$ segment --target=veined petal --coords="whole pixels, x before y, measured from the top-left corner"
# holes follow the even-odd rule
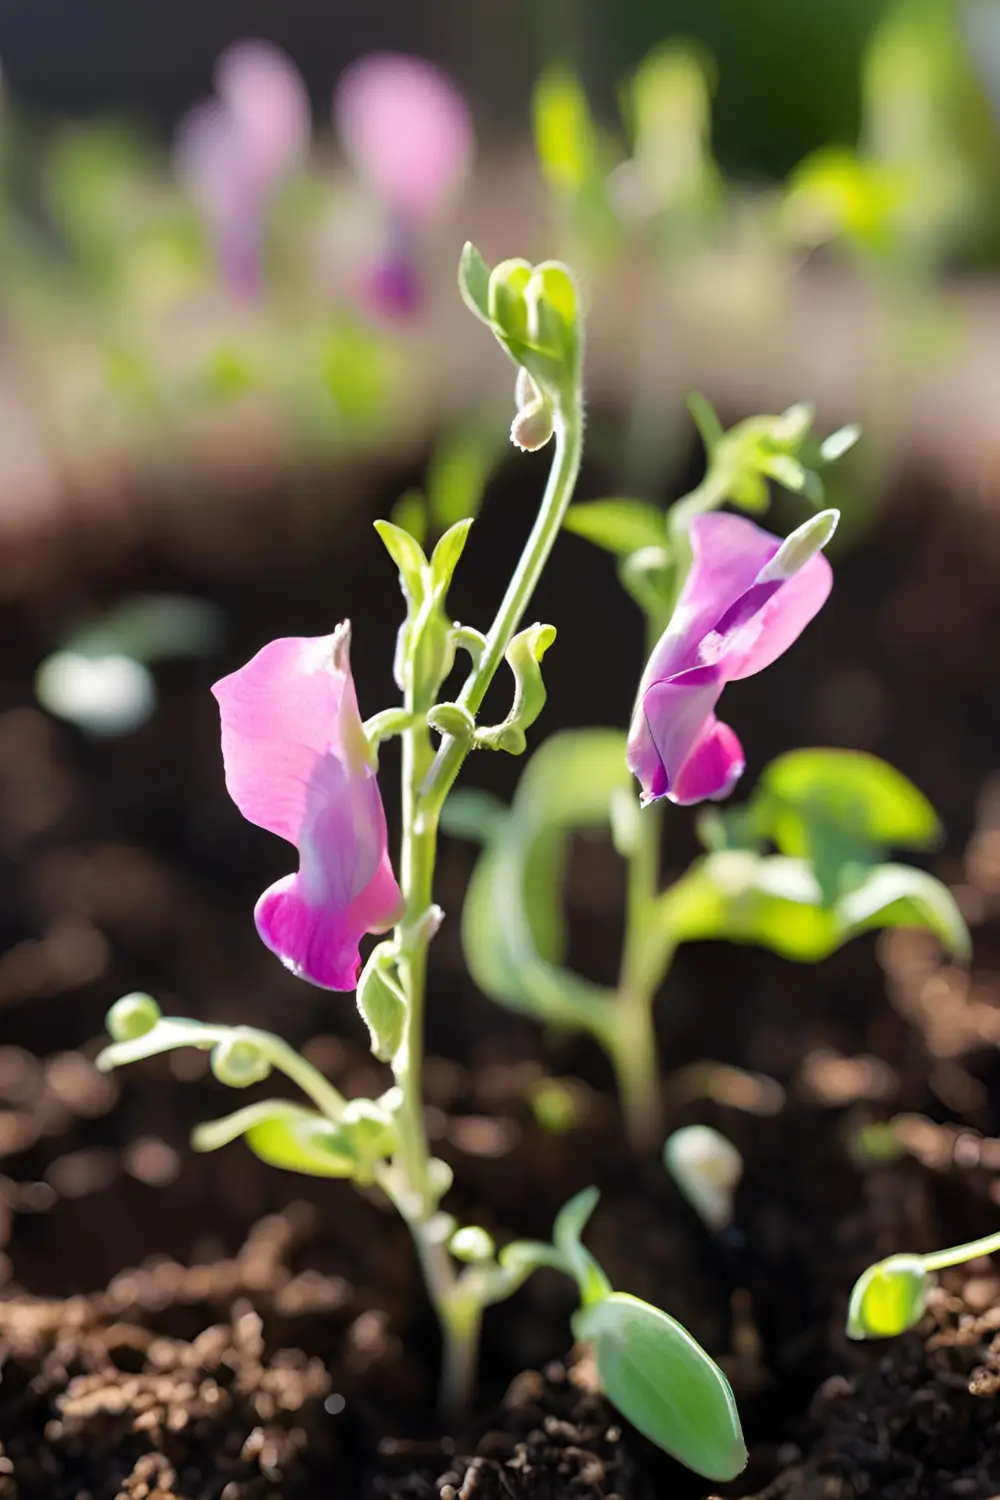
[[[761,671],[785,653],[823,606],[832,589],[833,575],[831,566],[822,553],[817,553],[796,574],[776,587],[772,584],[757,585],[767,595],[759,605],[750,625],[734,635],[725,657],[725,673],[728,680],[740,680]]]
[[[627,765],[640,780],[644,804],[665,795],[674,795],[675,785],[687,760],[705,732],[706,725],[714,719],[713,710],[724,685],[724,676],[715,666],[700,666],[648,686],[636,707],[628,740]]]
[[[299,871],[272,886],[257,905],[256,920],[263,940],[295,972],[329,988],[353,989],[359,963],[358,942],[365,932],[382,930],[398,917],[402,899],[388,859],[384,812],[357,704],[348,658],[349,629],[344,625],[327,638],[285,638],[266,645],[246,666],[214,685],[222,716],[222,742],[228,791],[246,818],[294,844],[299,852]]]

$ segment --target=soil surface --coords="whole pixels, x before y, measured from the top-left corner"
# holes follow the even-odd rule
[[[269,1026],[303,1049],[350,1096],[385,1086],[350,1000],[299,984],[257,942],[250,913],[259,890],[288,869],[286,848],[241,820],[223,790],[211,681],[277,634],[322,634],[350,614],[363,713],[392,701],[389,665],[400,600],[364,513],[317,495],[246,516],[238,552],[216,526],[196,547],[147,536],[110,569],[93,562],[6,615],[0,722],[0,1225],[4,1287],[0,1310],[0,1498],[17,1500],[317,1500],[330,1494],[404,1500],[702,1500],[713,1491],[630,1432],[598,1393],[585,1351],[570,1349],[571,1286],[544,1272],[486,1319],[477,1410],[464,1431],[442,1431],[432,1412],[438,1345],[405,1232],[377,1194],[271,1172],[238,1144],[204,1157],[187,1148],[191,1126],[235,1107],[199,1054],[178,1053],[108,1078],[94,1069],[106,1007],[126,990],[149,989],[168,1013]],[[839,568],[832,603],[781,664],[732,690],[725,707],[748,749],[748,784],[771,756],[796,744],[856,745],[895,760],[943,812],[949,842],[930,865],[955,888],[977,944],[972,974],[944,965],[932,941],[906,932],[855,942],[818,968],[800,968],[752,950],[705,944],[682,951],[659,1005],[662,1058],[673,1079],[669,1126],[704,1119],[732,1137],[747,1161],[732,1231],[712,1238],[653,1159],[639,1160],[623,1143],[606,1062],[583,1040],[549,1036],[478,997],[463,974],[457,917],[474,852],[459,843],[443,847],[439,897],[449,916],[434,947],[427,1080],[429,1134],[454,1171],[453,1211],[504,1238],[548,1235],[557,1207],[590,1182],[603,1194],[586,1239],[614,1282],[679,1316],[729,1372],[752,1453],[748,1472],[724,1493],[778,1500],[987,1500],[1000,1494],[1000,1279],[983,1263],[936,1291],[924,1329],[891,1344],[852,1346],[842,1332],[848,1290],[871,1259],[986,1234],[1000,1221],[1000,825],[1000,651],[1000,540],[994,523],[944,497],[907,489]],[[81,616],[137,590],[170,588],[212,599],[227,615],[229,638],[216,659],[158,667],[159,710],[145,728],[99,742],[43,715],[31,695],[36,664]],[[545,663],[550,701],[538,730],[626,720],[640,665],[640,628],[602,556],[567,537],[532,612],[561,632]],[[531,519],[531,465],[492,492],[455,587],[454,613],[479,625]],[[597,979],[614,974],[621,875],[608,845],[581,841],[570,870],[573,960]],[[521,767],[508,757],[479,757],[468,778],[508,794]],[[695,849],[690,814],[675,812],[667,864],[677,870]],[[557,1131],[539,1102],[554,1078],[573,1116]]]

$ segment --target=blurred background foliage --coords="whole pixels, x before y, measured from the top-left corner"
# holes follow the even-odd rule
[[[947,296],[957,277],[990,277],[1000,261],[1000,9],[984,0],[620,0],[482,0],[477,6],[380,4],[347,12],[296,0],[277,9],[247,0],[217,0],[195,13],[160,0],[138,7],[121,0],[0,0],[0,428],[8,458],[0,484],[0,534],[22,531],[59,512],[68,489],[93,506],[113,488],[185,487],[196,474],[235,489],[358,452],[408,464],[454,434],[458,468],[488,469],[479,438],[510,400],[505,373],[482,349],[453,292],[461,241],[476,237],[491,260],[510,253],[565,256],[580,273],[592,314],[593,448],[625,491],[659,495],[691,448],[681,398],[697,384],[734,416],[812,396],[840,422],[859,415],[876,433],[844,473],[869,516],[900,448],[907,382],[962,364],[971,321]],[[826,323],[802,333],[803,310],[830,304],[829,274],[849,287],[847,318],[833,296]]]

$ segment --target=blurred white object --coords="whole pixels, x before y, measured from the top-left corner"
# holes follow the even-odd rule
[[[148,720],[155,708],[156,697],[153,679],[145,666],[134,658],[120,654],[90,657],[71,650],[63,650],[53,654],[43,661],[36,674],[35,689],[38,700],[47,711],[76,725],[89,734],[100,737],[119,735],[135,728]]]
[[[706,1125],[697,1124],[680,1129],[669,1136],[663,1148],[664,1163],[688,1202],[693,1206],[709,1229],[718,1233],[732,1223],[734,1194],[743,1174],[743,1160],[735,1146],[719,1132]]]

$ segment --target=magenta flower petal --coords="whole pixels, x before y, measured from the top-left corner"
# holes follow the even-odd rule
[[[263,940],[294,973],[326,988],[354,989],[360,965],[359,942],[364,933],[384,930],[398,919],[403,901],[389,861],[384,811],[358,707],[349,662],[349,628],[345,625],[326,638],[281,638],[262,648],[248,664],[213,686],[221,710],[223,754],[228,791],[246,818],[298,847],[299,871],[280,880],[261,896],[254,915]]]
[[[706,800],[720,800],[729,795],[745,769],[745,757],[739,739],[731,728],[711,715],[704,727],[702,733],[682,766],[671,793],[672,800],[681,805],[690,805]]]
[[[228,47],[218,61],[215,78],[218,95],[240,134],[259,180],[266,185],[273,185],[306,153],[311,135],[311,111],[309,97],[301,76],[291,59],[279,48],[261,39],[244,39]]]
[[[334,99],[334,121],[346,155],[356,172],[389,208],[421,219],[432,212],[465,171],[471,156],[473,140],[471,117],[467,103],[453,82],[436,65],[416,57],[389,52],[368,54],[352,65],[339,80]]]
[[[785,570],[786,552],[775,562],[782,540],[741,517],[719,513],[696,517],[691,526],[692,565],[671,622],[652,653],[641,681],[629,736],[627,762],[641,784],[644,803],[666,795],[676,802],[690,803],[728,795],[744,769],[743,751],[733,731],[716,720],[713,712],[726,682],[759,672],[787,650],[824,603],[832,584],[831,566],[818,551],[791,573]]]

